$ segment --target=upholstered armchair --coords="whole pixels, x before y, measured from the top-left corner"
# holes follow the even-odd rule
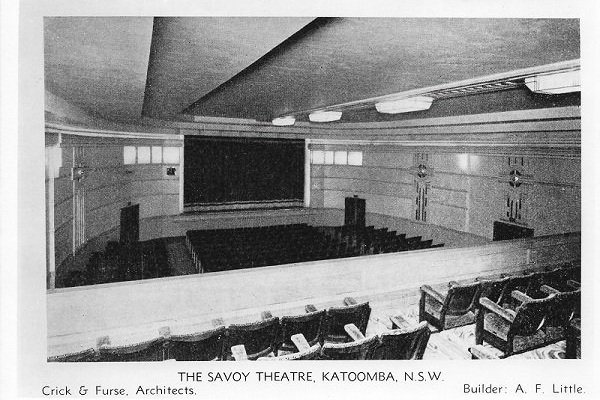
[[[555,294],[541,299],[534,299],[518,291],[513,291],[511,295],[519,304],[516,309],[505,308],[485,297],[478,299],[481,307],[477,316],[476,331],[476,344],[481,345],[485,341],[498,349],[503,353],[502,358],[512,355],[544,346],[555,341],[547,337],[543,329],[552,308],[557,306]]]
[[[317,310],[307,306],[307,313],[302,315],[290,316],[283,316],[280,318],[281,332],[280,346],[278,350],[288,352],[295,352],[297,347],[291,340],[292,335],[302,334],[310,346],[314,345],[322,342],[323,330],[323,326],[326,314],[326,310]]]
[[[221,360],[223,355],[223,349],[226,329],[224,325],[213,329],[202,332],[183,335],[173,335],[168,337],[167,353],[167,358],[179,361],[210,361]]]
[[[335,342],[333,343],[347,342],[350,340],[344,328],[348,324],[354,324],[363,335],[365,334],[371,312],[371,308],[368,302],[361,303],[357,304],[352,298],[347,298],[343,300],[346,306],[336,307],[330,307],[327,311],[323,340],[326,342]]]
[[[348,324],[343,327],[352,342],[336,343],[325,342],[321,351],[321,359],[330,360],[360,360],[371,359],[374,351],[379,344],[379,340],[378,336],[365,337],[358,327],[353,324]]]
[[[231,351],[232,347],[238,345],[244,345],[247,352],[248,359],[255,360],[260,357],[268,355],[274,352],[278,346],[279,332],[279,317],[272,317],[263,320],[250,323],[240,324],[230,324],[227,330],[224,347],[224,359],[229,360],[233,358]]]
[[[395,322],[395,317],[390,317],[394,329],[380,333],[379,336],[380,341],[379,345],[373,353],[371,358],[381,360],[418,360],[422,359],[430,337],[431,332],[429,328],[428,323],[424,321],[418,324],[408,328],[398,328],[401,324]]]
[[[461,284],[454,282],[450,282],[448,286],[448,292],[444,295],[428,285],[425,285],[420,288],[421,293],[419,311],[419,322],[426,321],[439,330],[443,330],[470,324],[475,321],[475,314],[481,287],[481,282],[476,282]]]

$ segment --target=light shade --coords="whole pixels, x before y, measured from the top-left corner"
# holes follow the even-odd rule
[[[380,102],[375,104],[377,111],[381,113],[392,114],[402,113],[426,110],[430,108],[432,103],[434,99],[430,97],[422,96],[409,98],[389,101]]]
[[[272,124],[278,126],[289,126],[294,125],[296,119],[292,116],[287,116],[285,117],[279,117],[272,120]]]
[[[340,119],[342,115],[342,111],[317,111],[310,114],[309,115],[309,120],[312,122],[329,122],[336,121]]]
[[[572,71],[568,71],[551,74],[541,75],[530,77],[525,79],[526,86],[533,92],[547,94],[560,94],[580,91],[580,70],[574,70]]]

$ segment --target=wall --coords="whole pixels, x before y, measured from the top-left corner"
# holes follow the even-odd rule
[[[367,223],[377,225],[385,221],[394,222],[403,220],[408,227],[420,224],[422,232],[428,226],[438,226],[490,239],[493,234],[493,222],[507,217],[507,196],[514,200],[521,198],[521,223],[535,230],[536,235],[579,231],[581,224],[581,179],[580,152],[576,144],[579,137],[577,112],[566,115],[556,112],[536,113],[522,113],[521,121],[515,113],[500,113],[488,116],[486,120],[464,119],[447,119],[441,123],[422,126],[409,125],[399,127],[396,139],[384,142],[368,138],[380,132],[364,130],[367,139],[353,140],[313,140],[309,146],[311,150],[358,150],[363,152],[363,166],[327,165],[311,165],[311,207],[344,209],[344,197],[355,195],[366,199]],[[426,222],[415,221],[417,181],[428,182]],[[510,185],[511,170],[520,172],[518,188]],[[417,176],[419,164],[426,166],[426,176],[423,180]],[[544,135],[532,140],[527,137],[540,132]],[[435,140],[443,135],[446,139],[436,145]],[[479,136],[465,141],[464,136]],[[425,138],[410,137],[411,133]],[[346,131],[340,129],[339,133],[349,135]],[[425,139],[427,135],[433,137],[429,141]]]
[[[57,266],[64,262],[73,252],[73,221],[74,185],[80,185],[84,192],[85,216],[85,240],[100,237],[104,240],[118,239],[118,230],[120,215],[120,209],[129,203],[140,204],[140,219],[179,213],[179,165],[157,164],[145,164],[123,165],[123,146],[182,146],[182,141],[175,139],[157,139],[81,136],[74,134],[61,133],[59,146],[62,157],[62,165],[57,176],[54,180],[54,198],[55,262]],[[88,168],[85,178],[78,183],[74,183],[71,174],[72,167],[81,164]],[[175,176],[167,176],[166,167],[176,167],[177,171]]]

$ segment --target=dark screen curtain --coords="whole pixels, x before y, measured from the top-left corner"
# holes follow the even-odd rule
[[[184,201],[185,205],[245,202],[251,201],[302,200],[304,187],[304,142],[300,140],[286,140],[243,138],[227,138],[192,136],[185,136],[184,143]]]

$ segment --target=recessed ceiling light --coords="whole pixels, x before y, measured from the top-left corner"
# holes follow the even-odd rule
[[[581,91],[580,84],[580,70],[571,70],[573,71],[568,71],[550,74],[540,75],[526,78],[525,81],[526,86],[533,92],[547,94],[560,94]]]
[[[342,113],[341,111],[317,111],[310,114],[309,115],[309,120],[312,122],[329,122],[336,121],[340,119],[341,119]]]
[[[419,97],[414,97],[397,100],[387,101],[376,103],[375,106],[378,112],[382,113],[393,114],[410,112],[426,110],[430,108],[432,103],[434,99],[430,97],[418,96]]]
[[[286,116],[284,117],[279,117],[272,120],[272,124],[278,126],[289,126],[294,125],[296,119],[292,116]]]

